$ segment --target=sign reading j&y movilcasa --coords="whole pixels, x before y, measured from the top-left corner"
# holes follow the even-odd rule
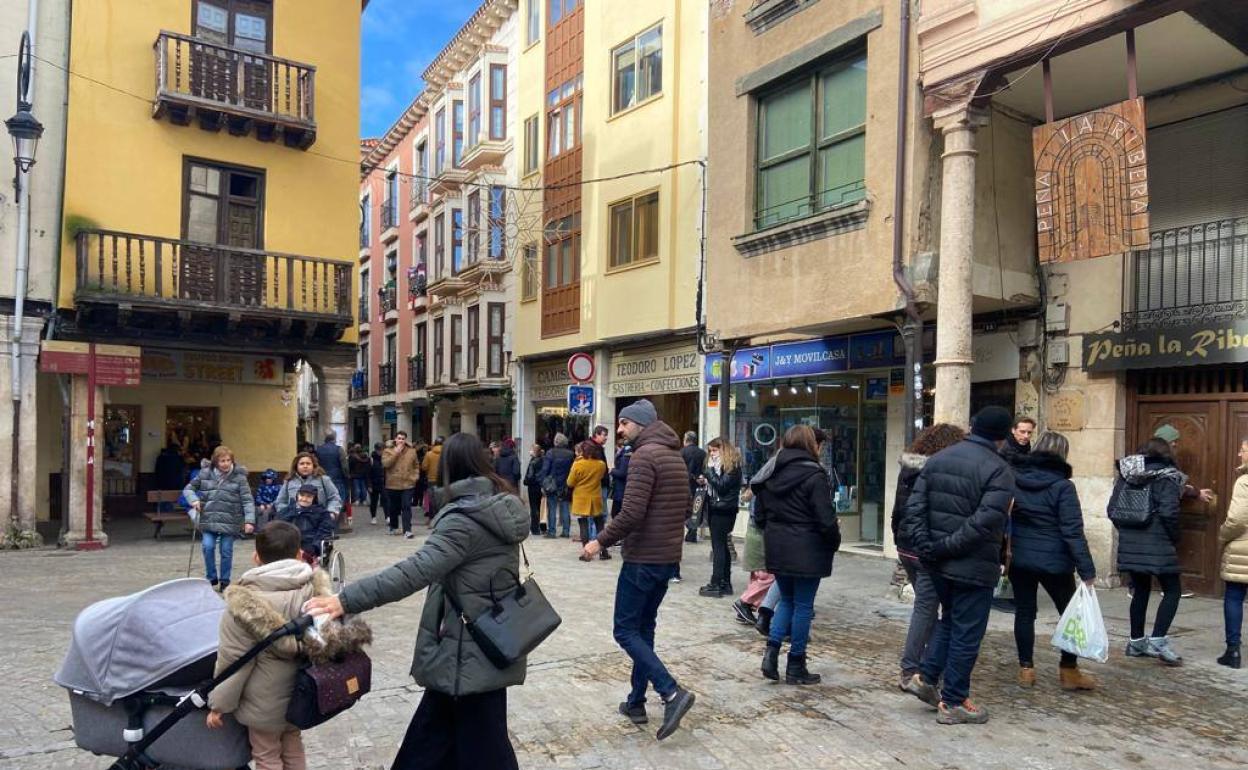
[[[1248,320],[1234,320],[1180,327],[1152,329],[1123,333],[1088,334],[1083,336],[1083,359],[1085,371],[1114,371],[1130,369],[1248,362]]]
[[[1144,100],[1140,97],[1036,127],[1032,132],[1035,171],[1037,235],[1040,260],[1060,262],[1098,257],[1149,247],[1149,201]]]

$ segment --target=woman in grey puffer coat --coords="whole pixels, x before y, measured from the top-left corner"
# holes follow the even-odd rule
[[[214,587],[223,590],[230,585],[234,540],[245,533],[250,534],[254,531],[255,517],[254,499],[245,468],[236,464],[233,452],[222,444],[213,451],[211,467],[202,471],[184,487],[183,495],[189,506],[197,512],[198,527],[202,533],[202,548],[206,569],[206,577]],[[218,546],[220,550],[220,569],[218,573],[216,554]]]
[[[304,611],[338,617],[345,612],[358,613],[400,600],[428,587],[417,636],[411,673],[417,683],[426,689],[392,767],[487,768],[503,770],[518,767],[508,736],[506,717],[506,687],[524,683],[527,663],[524,659],[505,669],[496,668],[480,650],[445,596],[448,589],[454,592],[469,619],[490,608],[491,579],[497,593],[512,588],[519,573],[519,545],[530,533],[529,512],[512,487],[493,472],[489,455],[476,437],[461,433],[446,440],[440,459],[443,501],[428,539],[417,552],[381,572],[349,584],[339,596],[310,599]]]

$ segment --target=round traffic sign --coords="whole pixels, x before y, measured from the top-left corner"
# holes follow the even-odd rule
[[[583,352],[573,353],[568,360],[567,369],[569,377],[575,382],[579,383],[592,381],[595,373],[595,365],[593,355]]]

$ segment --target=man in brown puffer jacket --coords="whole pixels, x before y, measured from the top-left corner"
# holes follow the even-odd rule
[[[665,704],[664,720],[656,736],[660,741],[673,733],[694,702],[694,695],[679,686],[653,650],[657,611],[679,566],[689,497],[688,471],[680,453],[680,440],[672,428],[659,420],[652,402],[642,399],[624,408],[619,415],[619,437],[633,447],[622,508],[602,533],[585,545],[582,560],[590,560],[601,550],[622,541],[623,564],[618,578],[614,618],[614,638],[633,661],[632,690],[627,700],[619,705],[619,712],[636,724],[648,723],[645,705],[647,687],[652,683]]]

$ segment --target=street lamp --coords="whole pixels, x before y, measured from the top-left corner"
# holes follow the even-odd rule
[[[34,164],[38,142],[43,132],[43,125],[31,114],[32,104],[28,101],[31,70],[30,34],[23,32],[18,59],[17,101],[17,113],[4,122],[12,139],[14,147],[14,161],[20,173],[28,173]]]

